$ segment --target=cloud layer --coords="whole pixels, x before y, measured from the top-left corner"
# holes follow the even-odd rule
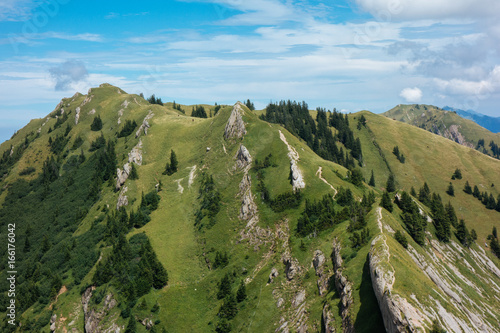
[[[49,71],[52,77],[55,81],[55,91],[64,91],[72,89],[72,84],[77,83],[83,80],[88,77],[88,73],[86,68],[83,62],[78,60],[69,60],[57,66],[50,68]]]

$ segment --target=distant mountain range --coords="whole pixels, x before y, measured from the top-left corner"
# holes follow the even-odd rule
[[[442,110],[454,111],[463,118],[471,120],[475,122],[481,126],[495,133],[500,133],[500,117],[493,117],[481,114],[472,110],[467,110],[467,111],[450,107],[446,105]]]

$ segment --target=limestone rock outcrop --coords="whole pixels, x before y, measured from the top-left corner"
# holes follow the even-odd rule
[[[245,146],[241,145],[236,155],[236,169],[243,169],[251,165],[252,162],[252,158],[248,150]]]
[[[144,135],[147,135],[147,131],[150,127],[149,121],[154,115],[154,113],[150,110],[148,114],[144,119],[143,122],[139,128],[136,132],[135,137],[137,138],[142,134],[140,133],[144,133]]]
[[[89,305],[92,296],[92,292],[96,289],[92,286],[87,289],[82,296],[82,304],[84,312],[84,327],[86,333],[96,333],[102,331],[102,327],[99,326],[103,318],[118,304],[111,293],[107,294],[103,301],[103,306],[99,309],[90,309]]]
[[[341,299],[340,310],[342,321],[343,332],[348,333],[354,333],[354,323],[350,313],[352,308],[353,303],[352,290],[352,284],[343,274],[343,262],[342,258],[340,254],[341,246],[339,241],[335,238],[332,245],[333,249],[332,254],[332,260],[335,273],[335,285]]]
[[[300,157],[298,153],[295,148],[288,143],[285,136],[280,130],[279,132],[280,138],[286,145],[289,151],[288,156],[290,160],[290,171],[291,173],[293,190],[295,191],[300,189],[305,188],[305,182],[303,178],[302,172],[298,166],[298,162]]]
[[[241,102],[237,102],[234,106],[228,121],[226,125],[224,133],[225,140],[242,138],[247,132],[245,126],[242,116],[243,111]]]

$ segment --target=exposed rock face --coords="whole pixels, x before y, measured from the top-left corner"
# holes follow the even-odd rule
[[[89,111],[88,114],[88,115],[92,115],[96,113],[96,111],[97,110],[93,109]]]
[[[137,138],[142,134],[140,133],[144,133],[144,135],[147,135],[147,131],[150,127],[150,125],[148,121],[149,120],[154,116],[154,113],[150,110],[148,115],[147,115],[143,121],[143,122],[137,131],[135,137]]]
[[[53,315],[52,316],[50,322],[50,328],[51,332],[54,332],[56,329],[57,315],[55,314]]]
[[[225,128],[224,137],[227,140],[237,138],[235,139],[242,138],[246,134],[246,130],[245,125],[243,121],[242,116],[243,111],[241,102],[237,102],[234,106],[228,121]]]
[[[75,125],[77,125],[79,121],[80,113],[80,107],[77,107],[75,110],[76,114],[75,115]]]
[[[91,93],[90,89],[87,97],[86,97],[80,106],[81,107],[82,107],[90,102],[91,102],[91,101],[94,96],[94,95],[89,94]]]
[[[289,151],[288,156],[290,160],[290,169],[292,178],[292,182],[293,190],[295,191],[305,187],[305,184],[302,173],[297,164],[300,157],[298,153],[295,148],[289,145],[284,134],[280,131],[280,138],[286,145]]]
[[[254,225],[258,222],[258,212],[257,205],[255,204],[253,196],[251,190],[251,177],[246,172],[240,184],[240,193],[242,197],[241,203],[241,207],[239,217],[240,219],[248,222],[247,227],[250,227]]]
[[[275,280],[273,279],[279,276],[279,274],[278,270],[274,267],[273,267],[269,276],[268,284],[269,283],[271,283]]]
[[[123,170],[122,171],[119,167],[117,170],[117,181],[116,188],[118,191],[121,187],[126,181],[132,169],[130,164],[128,163],[126,163],[123,168]]]
[[[111,293],[107,295],[104,299],[102,308],[96,311],[98,309],[90,309],[89,306],[90,300],[92,296],[92,291],[95,290],[95,287],[89,287],[82,296],[82,302],[84,313],[84,327],[86,333],[96,333],[101,332],[103,328],[99,326],[100,323],[105,316],[117,305],[117,301],[113,297]]]
[[[123,206],[127,206],[128,204],[128,198],[125,194],[128,190],[128,188],[124,186],[120,192],[117,203],[116,208],[118,210]]]
[[[287,256],[286,255],[284,260],[283,258],[283,262],[285,266],[285,273],[287,277],[288,280],[291,280],[299,273],[301,269],[299,263],[295,258]]]
[[[442,135],[443,136],[460,144],[461,145],[466,146],[470,148],[474,148],[474,145],[466,140],[465,138],[459,130],[460,126],[458,125],[449,125],[451,126],[447,129],[446,129]]]
[[[333,249],[332,254],[332,260],[334,268],[335,274],[335,285],[341,299],[340,309],[342,321],[343,332],[348,333],[354,333],[354,323],[351,317],[350,311],[353,304],[352,289],[352,284],[343,274],[343,261],[340,252],[341,249],[340,242],[335,238],[332,245]]]
[[[129,163],[134,163],[138,165],[142,165],[142,155],[141,151],[142,147],[142,140],[139,140],[138,144],[136,145],[128,155],[129,159],[128,160]]]
[[[324,265],[326,261],[324,254],[320,250],[316,250],[314,254],[313,261],[313,265],[315,269],[316,274],[318,277],[317,284],[320,297],[327,293],[328,289],[329,273],[327,269],[325,273]]]
[[[119,167],[117,170],[117,175],[116,190],[119,190],[124,183],[125,183],[129,176],[132,169],[131,164],[134,163],[138,165],[142,165],[142,155],[141,151],[142,147],[142,142],[140,139],[138,143],[128,155],[129,157],[128,162],[123,167],[123,171]]]
[[[334,333],[336,332],[334,324],[334,318],[333,314],[330,310],[328,304],[325,304],[323,308],[322,317],[323,327],[323,331],[326,333]]]
[[[236,164],[236,169],[243,169],[252,164],[252,158],[248,150],[245,146],[241,145],[235,157],[237,161]]]
[[[393,296],[391,292],[395,279],[393,267],[389,264],[389,249],[385,242],[385,237],[382,233],[372,241],[369,258],[370,273],[374,292],[377,299],[384,323],[385,328],[387,332],[398,332],[415,331],[415,327],[407,320],[409,314],[403,305],[402,300],[398,295]]]
[[[292,306],[295,308],[299,306],[301,304],[306,300],[306,294],[305,290],[300,290],[295,296],[292,301]]]

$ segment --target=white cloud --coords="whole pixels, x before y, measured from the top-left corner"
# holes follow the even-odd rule
[[[59,91],[63,91],[68,90],[72,88],[72,84],[77,83],[84,80],[88,75],[87,69],[82,61],[72,59],[65,62],[57,66],[50,68],[49,71],[51,75],[56,81],[55,90]]]
[[[500,2],[496,0],[418,0],[354,0],[360,7],[374,16],[384,20],[393,20],[391,19],[404,20],[432,19],[455,18],[492,18],[497,17],[500,12]]]
[[[2,0],[0,3],[0,21],[23,21],[29,19],[32,9],[41,3],[41,1],[25,0]]]
[[[417,87],[413,87],[415,88],[406,88],[404,89],[400,92],[400,96],[410,103],[419,103],[422,98],[423,94],[421,90]]]
[[[56,39],[72,41],[102,42],[103,40],[102,36],[98,34],[88,33],[74,34],[70,34],[62,32],[58,32],[48,31],[49,32],[37,33],[33,33],[11,34],[6,38],[0,39],[0,45],[5,44],[23,44],[32,45],[39,44],[41,40],[50,39]]]

